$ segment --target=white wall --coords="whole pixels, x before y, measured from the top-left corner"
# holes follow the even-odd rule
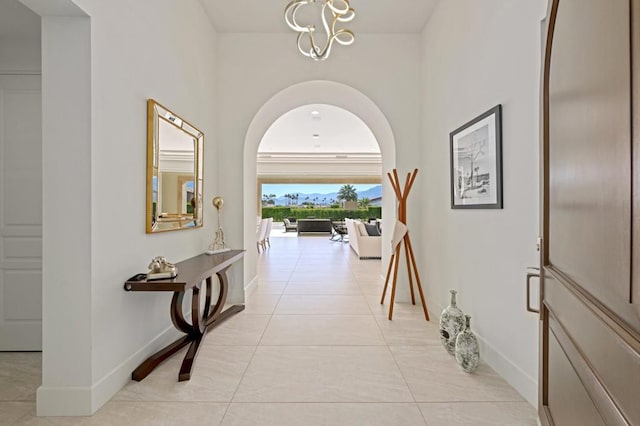
[[[33,74],[39,73],[41,68],[41,62],[40,39],[0,39],[0,73]]]
[[[129,380],[132,369],[173,335],[168,312],[171,294],[128,293],[123,290],[124,280],[138,272],[143,272],[152,256],[163,255],[175,262],[202,252],[211,239],[215,222],[213,209],[205,209],[205,228],[152,235],[145,234],[146,136],[146,100],[154,98],[205,131],[205,201],[216,192],[215,105],[216,34],[199,1],[144,0],[126,1],[76,0],[77,4],[90,16],[90,31],[84,41],[90,48],[90,69],[86,76],[90,89],[90,108],[85,108],[87,118],[65,117],[67,125],[90,129],[78,156],[69,145],[61,144],[57,155],[66,167],[57,167],[47,175],[53,188],[51,192],[71,193],[79,200],[64,205],[65,215],[82,226],[45,241],[45,257],[49,265],[69,265],[70,271],[84,271],[84,275],[69,274],[69,280],[51,280],[66,294],[66,289],[85,289],[65,300],[45,301],[45,322],[54,317],[59,331],[71,326],[82,331],[70,344],[81,345],[82,353],[69,352],[66,357],[48,355],[46,346],[43,377],[56,376],[56,380],[45,381],[38,396],[38,414],[88,414],[95,411]],[[62,247],[73,247],[76,240],[82,241],[82,255],[75,259]],[[69,222],[58,209],[49,214],[50,225]],[[79,367],[70,381],[56,372],[76,363]],[[81,317],[65,314],[70,305],[83,307]],[[84,189],[78,193],[55,182],[74,182]],[[56,37],[64,28],[52,28],[49,36]],[[52,337],[55,330],[46,323],[44,332]],[[65,105],[64,94],[57,93],[59,105]],[[43,55],[53,54],[46,42]],[[75,400],[75,406],[59,404]]]
[[[260,108],[273,96],[295,84],[316,80],[328,80],[348,85],[369,97],[384,113],[392,128],[396,144],[396,164],[401,173],[417,167],[420,150],[420,39],[418,35],[377,35],[357,34],[355,43],[348,47],[336,46],[326,62],[316,62],[304,57],[297,51],[294,34],[220,34],[218,38],[218,72],[219,132],[220,150],[218,164],[219,169],[220,193],[226,198],[224,223],[226,236],[231,246],[238,247],[243,245],[245,229],[252,230],[243,226],[244,190],[255,183],[243,181],[243,168],[252,166],[244,163],[244,143],[249,125]],[[244,277],[245,285],[255,277],[255,256],[250,252],[245,259],[249,267]],[[415,203],[409,217],[418,223],[416,196]],[[250,208],[255,205],[255,198],[249,198]]]
[[[539,151],[538,127],[540,52],[540,20],[544,17],[546,1],[518,0],[440,1],[423,33],[423,132],[424,146],[422,164],[427,176],[420,193],[425,200],[424,217],[426,227],[421,236],[427,251],[421,261],[429,299],[441,309],[449,303],[448,289],[457,289],[459,306],[472,316],[472,327],[482,340],[481,355],[535,406],[537,398],[537,363],[538,349],[537,316],[525,311],[525,268],[537,264],[536,240],[539,227],[539,187],[538,183]],[[503,210],[451,210],[450,205],[449,132],[496,105],[503,104]]]

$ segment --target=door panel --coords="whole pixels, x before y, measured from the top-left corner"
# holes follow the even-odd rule
[[[42,266],[42,185],[41,108],[40,76],[0,76],[0,350],[41,350],[42,284],[41,272]]]
[[[541,320],[540,417],[543,424],[589,424],[590,418],[598,424],[640,424],[640,319],[638,306],[640,271],[640,218],[638,148],[638,114],[632,114],[632,105],[637,105],[637,73],[635,54],[640,47],[631,31],[636,28],[639,0],[551,0],[549,12],[543,90],[543,236],[541,263]]]
[[[555,337],[552,335],[549,344],[549,367],[550,375],[549,410],[553,417],[554,421],[557,425],[566,425],[597,426],[606,424],[599,413],[582,384],[579,378]],[[576,413],[572,408],[579,405],[584,408]]]
[[[596,307],[590,308],[584,298],[577,297],[574,289],[551,269],[547,267],[546,284],[546,305],[553,314],[549,326],[566,353],[571,358],[571,362],[580,377],[584,387],[590,393],[603,416],[610,419],[628,419],[633,424],[640,424],[640,407],[637,403],[638,395],[628,391],[640,385],[640,345],[621,328],[611,329],[616,326],[598,316]],[[554,379],[550,374],[549,380],[552,384]],[[608,424],[615,423],[609,419]]]
[[[549,262],[614,311],[621,303],[628,303],[630,288],[630,216],[631,166],[630,151],[630,113],[629,0],[560,0],[553,43],[549,95],[550,102],[549,129],[552,141],[549,147],[550,174],[549,179]]]

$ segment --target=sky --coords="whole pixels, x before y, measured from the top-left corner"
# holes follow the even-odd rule
[[[315,193],[324,194],[338,192],[340,188],[344,184],[262,184],[262,194],[275,194],[277,198],[287,194],[294,194],[298,193],[303,194],[308,194]],[[366,190],[379,185],[375,184],[353,184],[357,192]]]

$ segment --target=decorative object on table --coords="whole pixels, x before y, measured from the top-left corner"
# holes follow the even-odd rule
[[[478,366],[479,362],[479,348],[477,338],[470,328],[470,316],[465,314],[465,327],[463,331],[458,334],[455,340],[455,354],[456,360],[460,366],[465,372],[470,373],[474,372]]]
[[[456,338],[460,332],[464,331],[465,323],[464,313],[456,306],[456,297],[457,291],[453,290],[450,290],[451,295],[450,299],[450,303],[443,311],[440,317],[439,325],[440,329],[440,336],[442,344],[450,355],[455,355],[455,350]]]
[[[208,254],[212,254],[229,251],[231,250],[226,244],[224,240],[224,233],[221,226],[220,215],[220,211],[224,204],[223,198],[219,196],[215,196],[212,201],[213,206],[217,209],[217,228],[214,241],[209,246],[205,253]]]
[[[408,230],[406,226],[407,220],[406,216],[407,208],[407,197],[418,173],[418,169],[414,169],[413,173],[407,173],[403,194],[396,169],[393,169],[393,178],[391,173],[387,173],[399,203],[398,204],[398,220],[396,224],[392,238],[392,252],[387,272],[383,291],[380,303],[383,305],[392,269],[393,271],[393,280],[392,284],[390,305],[388,319],[392,320],[399,263],[402,242],[404,244],[412,305],[416,305],[413,285],[412,270],[415,275],[417,286],[421,300],[425,319],[429,322],[429,316],[418,271],[412,246]]]
[[[350,7],[350,0],[293,0],[285,7],[285,21],[289,27],[298,33],[297,42],[298,50],[305,56],[317,61],[324,60],[329,57],[334,42],[344,45],[351,45],[355,39],[353,32],[347,29],[336,29],[336,24],[340,23],[349,22],[355,17],[355,13],[354,9]],[[316,31],[316,25],[311,24],[301,25],[297,22],[297,13],[300,8],[309,4],[320,9],[319,17],[326,36],[323,37],[324,47],[318,45],[319,40]],[[304,18],[309,18],[308,13]]]
[[[502,158],[501,149],[502,141],[501,118],[501,105],[498,105],[450,133],[451,195],[451,209],[503,209],[502,188]]]
[[[149,270],[146,277],[147,280],[167,279],[176,277],[178,273],[177,267],[173,264],[169,262],[162,256],[154,257],[148,267]]]

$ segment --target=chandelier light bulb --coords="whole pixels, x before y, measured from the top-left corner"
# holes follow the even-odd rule
[[[325,59],[329,57],[334,42],[344,45],[351,45],[355,39],[353,32],[347,29],[336,29],[336,24],[353,21],[355,14],[354,9],[350,7],[350,0],[293,0],[285,7],[285,21],[290,28],[298,33],[297,40],[297,45],[300,52],[305,56],[317,61]],[[317,3],[322,3],[320,15],[326,39],[324,47],[320,47],[317,35],[318,32],[315,25],[302,25],[297,22],[296,17],[298,10],[302,7],[310,4],[314,5]]]

